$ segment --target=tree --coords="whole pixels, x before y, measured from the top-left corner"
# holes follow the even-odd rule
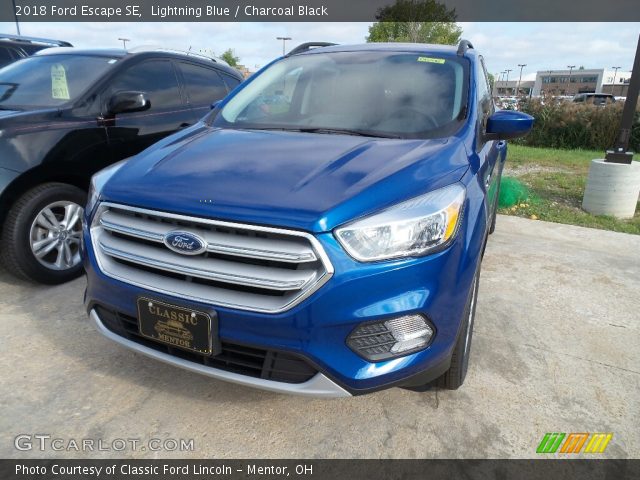
[[[487,72],[489,73],[487,73],[490,86],[492,92],[495,82],[495,78],[494,74]]]
[[[220,58],[226,62],[232,67],[236,67],[239,63],[240,59],[238,56],[235,56],[233,50],[229,48],[222,54]]]
[[[395,4],[380,9],[376,16],[377,22],[370,26],[366,42],[398,42],[433,43],[455,45],[460,41],[462,30],[455,22],[456,16],[455,9],[447,10],[446,6],[434,0],[397,0]]]

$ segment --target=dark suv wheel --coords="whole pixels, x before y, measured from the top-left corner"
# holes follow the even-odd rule
[[[80,253],[83,207],[86,201],[86,193],[74,186],[61,183],[46,183],[29,190],[13,204],[6,218],[1,235],[2,250],[0,256],[1,261],[9,271],[31,281],[52,284],[63,283],[79,276],[82,272]]]

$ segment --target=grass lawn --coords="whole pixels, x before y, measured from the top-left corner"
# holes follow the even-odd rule
[[[603,157],[604,152],[581,150],[561,150],[520,146],[511,144],[508,150],[507,161],[503,175],[504,184],[501,194],[501,205],[508,192],[510,182],[517,180],[527,187],[529,194],[527,199],[519,201],[516,206],[509,208],[500,207],[499,213],[555,222],[636,234],[640,234],[640,204],[634,219],[622,220],[607,216],[594,216],[582,210],[581,206],[591,159]],[[635,155],[634,160],[640,160],[640,155]]]

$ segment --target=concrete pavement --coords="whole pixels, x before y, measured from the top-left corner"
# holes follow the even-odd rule
[[[536,457],[535,449],[546,432],[613,432],[613,437],[604,457],[640,458],[640,237],[622,234],[501,216],[484,258],[469,376],[461,390],[417,393],[396,388],[362,397],[334,400],[318,400],[274,394],[216,381],[147,359],[102,338],[88,323],[82,305],[84,278],[56,288],[26,284],[0,270],[0,417],[0,457],[27,458],[191,457],[196,458],[434,458]],[[144,448],[149,439],[194,439],[192,452],[136,450],[92,452],[68,450],[69,440],[100,439],[112,448],[114,439],[140,439]],[[18,434],[46,434],[63,439],[64,451],[39,451],[36,441],[31,451],[16,451],[13,441]]]

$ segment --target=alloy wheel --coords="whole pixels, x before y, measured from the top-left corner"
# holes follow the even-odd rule
[[[29,237],[31,251],[40,264],[49,269],[59,271],[71,269],[80,263],[80,247],[82,232],[82,222],[83,208],[74,202],[66,201],[58,201],[45,206],[36,216],[31,226]]]

